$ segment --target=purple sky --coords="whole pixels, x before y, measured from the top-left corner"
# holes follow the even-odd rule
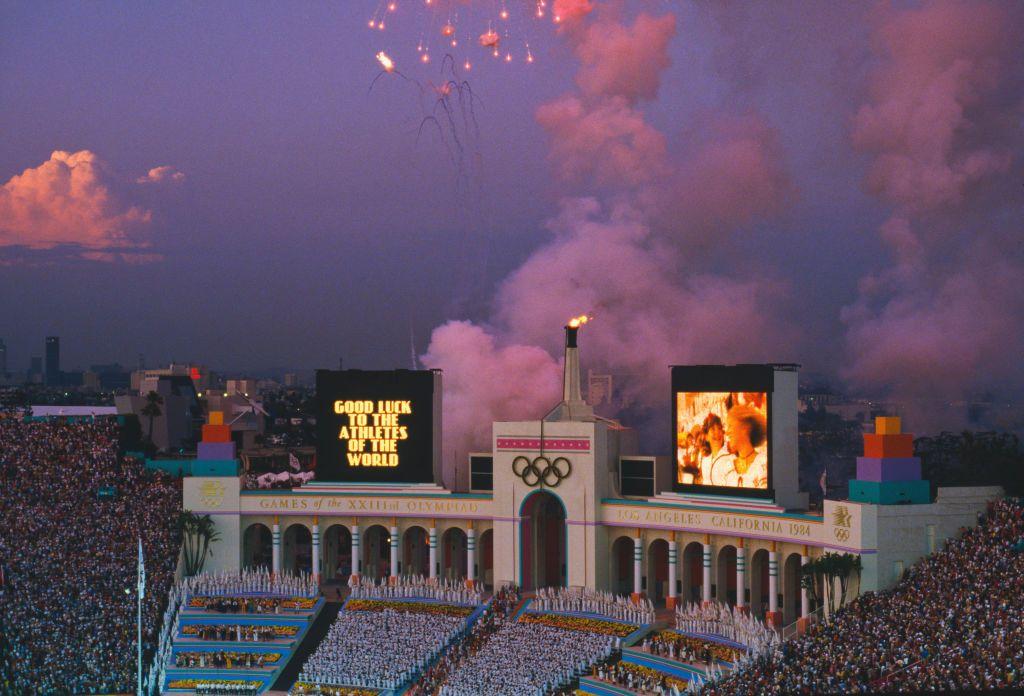
[[[131,365],[140,351],[151,365],[177,358],[237,369],[332,367],[341,355],[351,367],[408,366],[410,326],[424,354],[434,327],[462,318],[486,327],[500,345],[535,342],[557,354],[558,322],[531,327],[509,316],[533,306],[508,278],[530,258],[544,260],[563,198],[592,195],[606,212],[625,199],[635,206],[651,189],[601,180],[606,161],[572,182],[561,169],[577,127],[557,114],[540,126],[537,109],[576,94],[591,112],[614,102],[664,137],[666,171],[677,187],[658,191],[657,211],[642,213],[654,232],[645,250],[670,237],[680,285],[706,273],[733,282],[753,277],[778,291],[760,310],[768,339],[731,326],[749,350],[724,351],[722,361],[794,361],[871,391],[900,381],[879,366],[889,360],[913,366],[927,353],[931,372],[914,378],[910,387],[932,380],[942,366],[943,334],[917,339],[944,296],[971,294],[930,284],[964,256],[1007,259],[1006,287],[1020,278],[1020,187],[997,184],[1020,177],[1021,132],[1020,71],[999,41],[1021,35],[1020,5],[998,2],[979,12],[955,3],[917,4],[596,2],[597,10],[558,31],[549,23],[527,23],[535,64],[480,59],[466,76],[475,95],[479,153],[458,180],[447,151],[431,130],[416,138],[424,108],[415,86],[389,74],[367,92],[379,69],[374,52],[387,49],[411,79],[438,80],[439,64],[415,64],[417,37],[431,28],[419,3],[406,0],[383,34],[365,27],[376,2],[216,4],[6,3],[0,10],[0,182],[43,165],[55,150],[93,152],[114,206],[150,213],[139,227],[147,263],[129,263],[67,245],[44,249],[19,245],[36,218],[0,226],[0,331],[13,369],[23,369],[49,333],[61,334],[66,368],[115,359]],[[698,202],[720,197],[713,217],[756,195],[729,178],[746,165],[704,145],[755,131],[779,183],[749,214],[717,226],[704,218]],[[641,17],[661,18],[675,16],[664,52],[667,68],[651,67],[651,93],[587,83],[586,71],[616,70],[630,79],[629,55],[648,41],[612,41]],[[984,296],[977,302],[1006,304],[981,332],[1011,330],[1006,347],[1021,346],[1018,302]],[[949,118],[950,132],[884,135],[942,119],[949,110],[919,108],[937,92],[964,112]],[[927,200],[913,200],[898,185],[905,173],[916,191],[938,168],[954,181]],[[992,355],[988,345],[959,347],[951,371],[976,372]],[[1019,379],[1019,368],[994,369],[993,380],[957,379],[957,389],[982,388]],[[929,250],[925,271],[901,258],[908,236]],[[668,350],[648,364],[714,359],[698,350]],[[140,184],[134,181],[156,166],[170,166],[185,178]],[[595,349],[602,363],[629,371],[608,347]],[[704,190],[706,171],[724,161],[721,182]],[[665,235],[674,223],[701,227],[701,234]],[[978,227],[1001,231],[974,250]],[[909,220],[912,232],[896,237],[893,219]],[[678,332],[702,326],[690,315]],[[463,26],[471,26],[473,8],[463,8]],[[935,86],[902,101],[919,84]],[[964,60],[979,72],[955,73]],[[905,53],[892,34],[909,36]],[[902,288],[919,288],[901,305]],[[899,275],[913,265],[916,281]]]

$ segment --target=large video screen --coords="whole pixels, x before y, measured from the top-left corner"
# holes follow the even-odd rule
[[[673,369],[673,424],[674,488],[678,490],[768,495],[771,485],[771,461],[769,415],[769,397],[771,389],[771,366],[702,366]]]
[[[321,481],[410,483],[425,483],[433,480],[434,396],[434,374],[429,371],[394,370],[390,371],[345,370],[341,371],[318,370],[316,377],[318,408],[318,458],[316,480]]]

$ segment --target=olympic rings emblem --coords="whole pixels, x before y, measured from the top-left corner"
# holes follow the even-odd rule
[[[847,541],[850,535],[849,531],[845,529],[834,529],[834,535],[838,541]]]
[[[514,473],[521,478],[526,485],[533,487],[542,483],[546,486],[552,488],[556,487],[571,474],[572,470],[571,462],[565,457],[557,457],[553,461],[544,456],[535,457],[532,461],[525,456],[520,455],[513,460],[512,467]]]

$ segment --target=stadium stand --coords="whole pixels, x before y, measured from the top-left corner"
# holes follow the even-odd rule
[[[709,694],[800,694],[849,692],[966,691],[1019,688],[1024,655],[1024,554],[1017,548],[1024,537],[1024,507],[1019,499],[1005,499],[991,503],[979,525],[948,541],[944,548],[912,567],[893,590],[865,594],[838,612],[833,621],[814,626],[809,633],[756,660],[701,692]]]
[[[114,419],[36,419],[27,422],[15,415],[0,416],[0,490],[4,491],[0,519],[0,563],[5,569],[5,583],[0,598],[0,636],[0,692],[7,694],[36,693],[101,693],[134,691],[136,682],[136,577],[138,538],[142,539],[146,559],[147,589],[143,604],[143,645],[148,654],[156,647],[159,620],[175,571],[180,545],[175,522],[180,509],[181,493],[179,483],[163,474],[144,470],[138,461],[118,455],[118,425]]]

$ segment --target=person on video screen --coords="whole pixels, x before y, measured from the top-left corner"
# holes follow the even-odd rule
[[[729,448],[734,456],[717,459],[713,464],[710,478],[711,485],[747,488],[767,488],[767,453],[765,445],[767,441],[767,425],[765,416],[749,404],[737,404],[730,409],[726,417],[726,436]]]
[[[703,449],[699,476],[695,483],[710,484],[713,470],[717,461],[722,460],[721,466],[726,466],[731,455],[725,445],[725,430],[721,419],[717,414],[709,413],[705,418],[702,427],[703,437]]]

